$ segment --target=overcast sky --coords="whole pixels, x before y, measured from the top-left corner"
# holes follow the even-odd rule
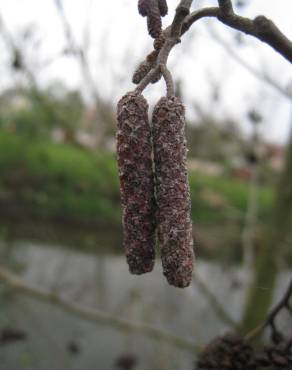
[[[284,88],[292,85],[292,69],[290,64],[269,47],[250,37],[244,36],[239,47],[235,40],[235,32],[213,20],[203,20],[195,24],[191,33],[182,39],[182,43],[175,48],[169,60],[169,66],[175,78],[183,81],[183,90],[189,116],[193,118],[194,112],[193,103],[198,104],[205,111],[211,111],[214,116],[223,117],[227,116],[239,121],[242,129],[248,133],[250,127],[245,113],[251,108],[257,108],[264,118],[262,129],[263,136],[270,141],[286,142],[292,122],[292,103],[273,88],[253,76],[229,55],[226,51],[210,34],[210,29],[235,50],[237,55],[261,73],[268,75]],[[137,14],[136,6],[137,0],[102,1],[98,0],[64,0],[65,13],[71,25],[78,43],[83,44],[85,39],[89,40],[89,58],[98,90],[109,99],[117,100],[123,93],[132,89],[131,74],[135,66],[151,48],[152,42],[145,29],[145,20]],[[35,32],[34,38],[36,42],[33,48],[28,42],[26,48],[27,61],[37,70],[37,77],[42,85],[47,85],[57,79],[63,81],[68,87],[85,89],[78,64],[73,58],[59,56],[66,44],[63,29],[53,0],[0,0],[0,12],[6,26],[16,43],[20,43],[21,35],[28,26],[34,26]],[[288,37],[292,39],[292,0],[250,0],[246,8],[238,10],[242,15],[253,17],[259,14],[264,14],[273,20]],[[7,65],[9,58],[5,44],[0,41],[0,90],[13,85],[18,77],[7,75]],[[162,82],[147,88],[146,95],[152,103],[166,91]],[[209,105],[213,86],[220,86],[221,98],[216,104]],[[169,14],[164,20],[164,25],[168,25],[173,16],[178,0],[168,0],[170,8]],[[214,6],[217,1],[195,1],[195,5]],[[55,60],[45,68],[40,66],[47,60]]]

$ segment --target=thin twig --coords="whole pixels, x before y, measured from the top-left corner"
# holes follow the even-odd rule
[[[223,10],[220,8],[204,8],[191,13],[185,20],[182,29],[182,33],[184,33],[189,29],[191,25],[199,19],[206,17],[214,17],[224,24],[243,33],[253,36],[272,47],[275,50],[291,63],[292,61],[292,43],[280,30],[273,22],[264,16],[258,16],[253,20],[238,15],[233,12]],[[222,3],[226,3],[224,0]]]
[[[181,37],[181,33],[182,25],[186,17],[189,15],[191,6],[193,1],[191,0],[181,0],[181,2],[180,3],[176,9],[176,13],[172,24],[171,27],[170,37],[177,38]]]
[[[170,72],[166,66],[162,64],[160,66],[161,71],[165,81],[167,89],[167,97],[171,97],[174,96],[174,84],[172,76]]]
[[[225,15],[230,15],[234,14],[233,8],[231,0],[218,0],[218,3],[220,8]]]
[[[265,83],[276,90],[282,95],[290,100],[291,100],[292,96],[292,94],[286,89],[280,85],[280,84],[270,77],[264,74],[256,69],[242,58],[235,51],[227,42],[220,37],[219,36],[212,27],[208,27],[208,31],[215,41],[219,43],[233,59],[243,67],[255,77],[261,81]]]
[[[275,322],[276,318],[281,311],[285,309],[289,310],[290,312],[291,307],[289,302],[292,297],[292,277],[287,288],[287,289],[284,295],[277,305],[275,306],[267,317],[265,321],[245,336],[245,340],[248,341],[252,341],[258,337],[263,331],[266,327],[270,326],[272,330],[275,330]]]
[[[292,43],[279,29],[272,21],[263,16],[259,16],[252,20],[248,18],[242,17],[234,13],[231,0],[219,0],[219,7],[209,7],[200,9],[188,14],[192,3],[192,0],[181,0],[172,23],[164,32],[166,40],[158,56],[155,73],[152,69],[147,76],[141,81],[136,90],[142,92],[152,80],[152,79],[158,72],[158,66],[162,64],[166,66],[167,61],[169,54],[172,49],[179,41],[181,36],[188,31],[193,24],[200,19],[207,17],[217,18],[219,21],[232,28],[247,34],[253,36],[272,47],[286,59],[292,63]],[[265,81],[277,88],[280,92],[287,96],[287,92],[265,76]]]
[[[199,278],[198,273],[195,278],[195,281],[197,285],[202,292],[208,300],[210,304],[210,305],[216,313],[219,318],[230,327],[235,330],[238,328],[238,324],[236,322],[229,314],[225,309],[220,303],[215,295],[213,294],[205,283],[203,279]]]
[[[191,341],[177,336],[173,334],[156,328],[147,324],[130,321],[116,317],[104,312],[77,304],[55,294],[49,291],[42,290],[31,286],[25,283],[11,271],[0,267],[0,282],[2,281],[18,293],[30,296],[36,299],[50,303],[62,308],[69,313],[77,316],[83,319],[112,327],[123,332],[131,332],[143,335],[155,340],[164,342],[193,354],[200,351],[201,348]]]
[[[169,55],[174,46],[180,41],[180,37],[182,30],[182,26],[185,19],[189,14],[190,10],[193,0],[182,0],[176,9],[176,13],[172,23],[164,33],[166,40],[163,45],[158,55],[156,63],[154,68],[144,77],[135,90],[137,92],[141,93],[148,85],[159,72],[165,67],[166,68]],[[175,88],[167,85],[168,92],[173,93]],[[171,82],[168,75],[166,82],[166,84]],[[168,74],[168,72],[165,73]]]
[[[194,23],[203,18],[210,17],[218,17],[220,14],[220,9],[217,7],[207,7],[195,11],[185,18],[185,19],[182,26],[182,35],[187,32]]]

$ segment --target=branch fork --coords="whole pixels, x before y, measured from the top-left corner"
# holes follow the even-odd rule
[[[159,35],[166,40],[160,45],[158,49],[156,47],[158,39],[154,42],[155,49],[159,51],[155,65],[142,80],[136,88],[136,92],[142,92],[157,75],[162,72],[167,88],[168,94],[174,93],[174,89],[171,85],[171,80],[166,68],[169,55],[173,47],[181,41],[180,39],[183,34],[187,32],[194,23],[199,20],[207,17],[216,18],[224,24],[232,28],[254,37],[269,45],[292,64],[292,43],[280,30],[272,21],[264,16],[257,16],[254,20],[244,17],[238,15],[234,12],[231,0],[218,0],[218,7],[208,7],[197,10],[190,13],[190,10],[193,0],[181,0],[177,8],[172,24]]]

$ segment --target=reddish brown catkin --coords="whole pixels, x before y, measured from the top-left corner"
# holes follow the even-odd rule
[[[147,16],[147,25],[149,34],[155,39],[156,38],[160,35],[162,28],[161,16],[161,12],[160,7],[162,10],[162,12],[165,12],[165,4],[158,4],[158,0],[139,0],[138,3],[138,10],[140,14],[144,17]]]
[[[168,7],[167,2],[166,0],[158,0],[158,4],[161,16],[164,17],[166,14],[167,16],[168,11]]]
[[[118,123],[117,140],[117,150],[123,217],[124,247],[130,272],[134,274],[141,274],[149,272],[153,269],[155,256],[155,211],[154,180],[151,151],[151,135],[148,117],[148,106],[147,102],[143,96],[133,92],[128,92],[119,102],[117,108],[117,119]]]
[[[150,3],[149,0],[138,0],[138,8],[139,14],[143,16],[144,17],[148,15]]]
[[[153,51],[147,55],[146,60],[141,63],[140,64],[135,71],[132,78],[132,82],[138,85],[141,81],[151,70],[155,66],[157,58],[159,51],[155,50]],[[153,79],[152,78],[152,83],[154,83],[158,81],[161,77],[161,73],[157,73],[159,74]]]
[[[160,12],[158,5],[157,0],[151,0],[151,4],[147,17],[147,23],[148,31],[151,37],[155,39],[158,38],[162,31],[162,24]]]
[[[192,228],[191,215],[190,217],[191,204],[186,165],[186,160],[185,119],[185,113],[184,106],[178,97],[171,97],[169,98],[161,98],[154,108],[152,126],[153,124],[153,137],[157,203],[158,211],[157,219],[158,229],[158,236],[161,249],[161,256],[164,274],[171,285],[182,288],[187,287],[190,283],[192,278],[193,262],[194,255],[193,250]]]

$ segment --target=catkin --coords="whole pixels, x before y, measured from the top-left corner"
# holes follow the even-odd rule
[[[165,0],[158,0],[158,4],[161,16],[164,17],[166,14],[167,16],[168,10],[167,1]]]
[[[118,128],[117,135],[117,150],[123,217],[124,248],[130,272],[134,274],[140,274],[148,272],[153,269],[155,256],[155,211],[154,180],[151,150],[151,135],[148,117],[148,106],[147,102],[143,96],[133,92],[129,92],[118,102],[117,113]]]
[[[148,54],[145,60],[141,63],[139,65],[135,71],[132,78],[132,82],[136,84],[139,84],[142,80],[151,70],[155,66],[157,58],[159,51],[155,50]],[[153,83],[158,81],[161,77],[161,73],[159,73],[159,79],[157,75],[156,78],[157,79],[153,79]]]
[[[157,1],[156,0],[152,0],[151,2],[151,6],[148,13],[147,20],[147,25],[149,34],[155,39],[158,38],[161,33],[162,29],[162,24],[160,12]]]
[[[139,0],[138,3],[138,10],[140,14],[144,17],[147,16],[147,25],[149,34],[155,39],[156,38],[160,35],[162,28],[161,16],[161,12],[160,8],[161,6],[158,2],[158,0]],[[163,6],[162,5],[162,10],[165,10]]]
[[[134,73],[132,78],[132,82],[135,84],[139,84],[145,76],[149,73],[152,68],[152,64],[146,60],[139,64]]]
[[[150,6],[149,0],[139,0],[138,3],[138,8],[139,14],[143,16],[144,17],[148,15],[149,6]]]
[[[156,193],[158,212],[157,216],[158,232],[158,238],[160,243],[163,272],[170,284],[182,288],[188,286],[192,280],[193,261],[194,255],[193,250],[192,225],[190,213],[191,209],[191,204],[186,165],[186,153],[187,153],[184,127],[185,125],[185,112],[184,107],[179,98],[175,97],[169,98],[161,98],[154,108],[152,121],[154,154],[156,186]]]

